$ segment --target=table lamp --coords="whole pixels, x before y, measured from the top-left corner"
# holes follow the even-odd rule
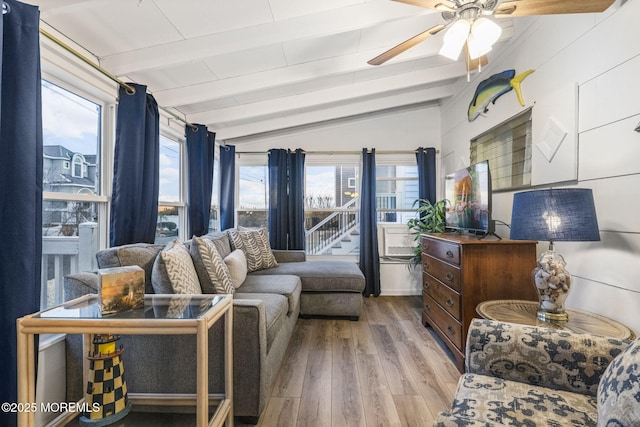
[[[549,241],[549,250],[541,254],[537,261],[537,266],[531,274],[539,300],[537,316],[539,320],[551,322],[563,322],[569,320],[564,306],[571,284],[571,274],[565,269],[566,263],[562,256],[554,251],[554,241],[600,241],[599,232],[592,192],[591,189],[567,188],[565,189],[550,189],[527,191],[514,194],[510,236],[511,240],[528,240]]]

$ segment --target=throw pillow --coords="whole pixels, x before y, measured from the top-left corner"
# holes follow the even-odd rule
[[[242,228],[228,231],[229,235],[235,249],[239,249],[243,251],[246,257],[247,261],[248,272],[253,272],[258,270],[276,267],[278,265],[270,246],[267,231],[265,228],[256,229]]]
[[[230,272],[232,279],[233,285],[235,289],[239,288],[244,282],[246,278],[247,274],[247,262],[243,250],[237,249],[233,251],[227,256],[223,259]]]
[[[199,278],[203,293],[215,293],[228,294],[234,292],[234,288],[231,275],[223,259],[220,255],[214,244],[211,240],[194,236],[190,247],[190,251],[197,274]]]
[[[154,263],[152,273],[152,285],[155,293],[160,294],[202,294],[201,288],[195,268],[189,252],[184,244],[178,240],[176,240],[167,244],[163,250],[159,253]]]
[[[613,426],[637,426],[640,419],[640,407],[639,403],[640,395],[640,381],[638,381],[638,372],[640,372],[640,340],[636,340],[611,362],[600,379],[598,390],[598,418],[598,427]]]

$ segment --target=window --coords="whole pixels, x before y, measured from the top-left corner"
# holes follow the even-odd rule
[[[237,225],[247,227],[268,227],[268,168],[266,164],[258,165],[240,165],[238,169],[238,192]]]
[[[177,206],[159,205],[158,208],[157,227],[156,228],[155,243],[167,243],[177,238],[179,233],[179,226],[180,222],[179,207]]]
[[[63,276],[74,272],[94,269],[93,259],[99,246],[98,224],[102,212],[106,212],[106,198],[101,196],[100,175],[101,126],[103,109],[102,104],[43,79],[42,85],[43,141],[43,236],[42,246],[43,252],[42,291],[41,306],[45,308],[62,302]]]
[[[184,207],[181,196],[182,144],[176,140],[170,138],[164,135],[160,135],[159,166],[159,181],[158,212],[155,240],[156,243],[166,243],[176,239],[179,235],[184,216]]]
[[[414,159],[412,160],[413,164],[408,164],[402,165],[400,160],[391,160],[394,165],[384,165],[389,162],[384,155],[379,155],[377,159],[379,163],[376,168],[376,204],[378,215],[378,222],[400,223],[404,224],[411,218],[415,217],[415,208],[413,204],[418,197],[418,173],[417,166]]]
[[[359,253],[359,238],[357,234],[359,227],[359,194],[357,190],[357,184],[359,177],[359,156],[332,156],[328,158],[321,156],[314,157],[307,155],[305,162],[305,219],[306,251],[310,254],[337,255],[353,255]]]
[[[100,194],[98,154],[100,149],[101,114],[102,106],[54,84],[43,80],[42,85],[43,125],[43,191],[76,194]],[[71,166],[71,173],[68,172]]]
[[[82,157],[76,154],[74,154],[73,163],[73,171],[72,176],[78,178],[82,178],[83,176],[82,170],[83,168],[83,161]]]
[[[209,232],[216,231],[220,231],[219,209],[220,191],[220,180],[219,161],[216,157],[214,160],[214,166],[213,183],[211,203],[211,207],[209,225]]]
[[[181,170],[180,165],[181,160],[180,151],[180,143],[176,141],[172,140],[162,134],[160,137],[159,166],[159,200],[163,202],[180,202],[180,174]]]
[[[492,180],[492,187],[493,191],[527,187],[531,185],[531,161],[532,155],[531,108],[512,118],[483,134],[471,140],[471,165],[488,159]]]
[[[360,156],[351,154],[337,154],[331,155],[307,154],[305,161],[305,194],[304,192],[306,250],[309,255],[357,255],[359,251]],[[404,223],[414,216],[415,210],[412,205],[418,197],[418,173],[415,157],[411,155],[391,155],[379,154],[377,158],[376,181],[376,197],[379,222]],[[249,227],[268,226],[268,168],[263,158],[244,157],[243,164],[238,166],[237,225]]]

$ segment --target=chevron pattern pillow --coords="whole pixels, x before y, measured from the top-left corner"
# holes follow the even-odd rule
[[[201,294],[202,290],[199,281],[191,256],[184,243],[176,239],[175,241],[168,243],[165,247],[158,255],[154,263],[152,273],[152,285],[155,293],[160,294]]]
[[[199,278],[203,293],[215,293],[230,294],[235,290],[230,272],[228,268],[213,242],[209,239],[194,236],[190,248],[190,252]]]
[[[239,249],[243,251],[246,257],[247,261],[248,272],[253,272],[258,270],[276,267],[278,265],[270,246],[266,228],[254,229],[241,227],[237,230],[228,230],[228,234],[235,249]]]

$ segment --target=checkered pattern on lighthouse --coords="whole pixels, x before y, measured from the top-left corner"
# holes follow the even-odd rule
[[[95,335],[93,340],[94,350],[87,356],[90,363],[85,400],[89,408],[80,419],[80,425],[100,427],[113,423],[121,419],[129,413],[131,406],[128,400],[126,382],[124,378],[124,367],[121,355],[125,349],[116,347],[116,342],[120,336],[107,334],[103,335]]]
[[[87,402],[92,408],[94,403],[99,403],[101,411],[89,412],[89,419],[101,419],[117,413],[123,410],[128,405],[127,388],[124,378],[124,365],[120,356],[116,356],[111,359],[95,360],[90,360],[90,377],[87,386]]]

